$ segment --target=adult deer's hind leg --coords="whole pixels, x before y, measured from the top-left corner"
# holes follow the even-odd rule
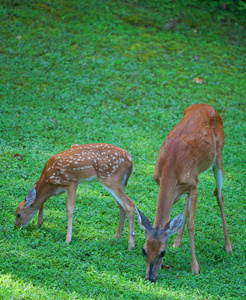
[[[187,227],[189,233],[191,250],[191,256],[192,260],[191,265],[191,270],[192,274],[194,272],[197,274],[199,274],[199,266],[196,257],[195,253],[194,234],[195,227],[194,222],[196,208],[197,200],[197,189],[192,189],[190,192],[189,196],[190,198],[189,217]]]
[[[232,251],[232,249],[228,234],[227,226],[225,218],[224,207],[224,197],[222,193],[223,170],[223,164],[222,153],[221,155],[217,157],[213,167],[214,176],[216,181],[216,187],[214,191],[214,196],[216,196],[218,204],[220,208],[221,215],[224,233],[224,239],[225,239],[224,243],[224,247],[227,253],[228,252]]]

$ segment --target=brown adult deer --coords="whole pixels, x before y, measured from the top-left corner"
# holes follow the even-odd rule
[[[181,240],[187,216],[188,216],[188,222],[187,226],[190,238],[192,264],[191,262],[191,271],[199,274],[199,266],[195,255],[194,234],[194,221],[197,199],[197,195],[198,175],[212,166],[216,183],[216,187],[214,191],[221,213],[225,240],[224,247],[227,252],[232,251],[231,244],[229,240],[225,218],[224,209],[224,198],[222,192],[222,187],[223,165],[222,152],[224,144],[224,138],[223,123],[221,117],[211,106],[204,104],[197,104],[187,107],[181,120],[170,132],[161,146],[156,163],[153,177],[159,186],[159,190],[155,217],[153,227],[143,213],[137,210],[139,225],[145,232],[145,243],[143,248],[143,252],[146,262],[146,274],[145,279],[152,281],[156,281],[157,273],[162,264],[166,249],[169,236],[175,232],[179,231],[173,246],[177,247],[181,245]],[[186,195],[186,202],[183,217],[181,213],[169,222],[173,204],[179,200],[184,195]]]
[[[96,180],[100,182],[105,189],[112,195],[117,202],[120,212],[120,216],[116,236],[117,239],[121,239],[126,213],[129,220],[129,228],[128,249],[134,248],[134,227],[135,205],[133,201],[123,192],[131,173],[133,165],[131,156],[127,151],[113,145],[107,144],[95,144],[79,145],[75,144],[72,148],[50,157],[43,170],[39,180],[31,189],[26,196],[25,200],[18,205],[16,212],[16,219],[15,223],[18,227],[27,226],[34,214],[39,210],[37,222],[40,226],[43,222],[43,210],[44,202],[53,195],[57,195],[66,192],[67,196],[67,203],[66,207],[68,222],[66,239],[66,243],[70,243],[72,236],[72,218],[76,195],[77,186],[80,182],[87,181],[92,181]]]

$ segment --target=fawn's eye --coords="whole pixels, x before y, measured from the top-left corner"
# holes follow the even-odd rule
[[[165,251],[166,250],[162,251],[159,255],[160,259],[161,258],[165,256]]]
[[[145,249],[143,247],[142,252],[142,254],[145,256],[147,256],[147,253]]]
[[[17,213],[16,216],[18,218],[22,217],[21,216],[21,214]]]

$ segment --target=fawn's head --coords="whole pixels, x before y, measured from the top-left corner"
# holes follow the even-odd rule
[[[26,196],[25,200],[21,202],[18,206],[16,210],[16,218],[15,225],[19,227],[26,227],[29,223],[34,214],[37,212],[37,208],[36,208],[31,205],[35,202],[36,198],[36,193],[35,184],[29,191],[27,195]]]
[[[175,233],[181,228],[183,221],[183,215],[182,213],[178,215],[170,221],[162,228],[154,228],[150,223],[146,216],[142,212],[137,209],[138,220],[140,227],[144,230],[145,234],[145,243],[142,251],[146,262],[146,272],[145,279],[155,283],[158,271],[161,268],[166,251],[168,239],[169,239],[170,235]]]

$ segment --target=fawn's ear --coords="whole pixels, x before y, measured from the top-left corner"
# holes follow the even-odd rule
[[[35,188],[31,188],[26,196],[25,200],[26,206],[29,206],[33,204],[36,198],[36,190]]]
[[[164,232],[170,236],[170,235],[174,234],[179,231],[179,230],[181,227],[183,223],[183,214],[181,213],[179,214],[167,223],[163,229],[160,229]]]
[[[136,207],[136,209],[138,220],[139,225],[145,232],[146,233],[151,230],[153,229],[153,228],[146,216],[138,209]]]

